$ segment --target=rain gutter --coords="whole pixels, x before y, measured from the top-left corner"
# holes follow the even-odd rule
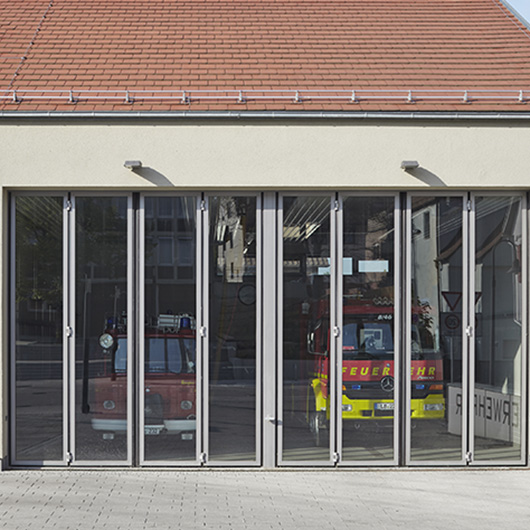
[[[312,119],[337,120],[341,119],[358,120],[372,119],[439,120],[530,120],[530,112],[407,112],[323,112],[301,111],[170,111],[166,112],[148,111],[114,111],[68,112],[50,111],[46,112],[40,111],[29,112],[25,111],[0,111],[0,118],[7,119],[114,119],[290,119]]]

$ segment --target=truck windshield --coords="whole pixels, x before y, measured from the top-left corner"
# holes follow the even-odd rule
[[[394,346],[393,346],[392,323],[388,322],[361,321],[346,323],[343,329],[343,357],[345,360],[358,358],[389,355],[393,354]]]
[[[176,374],[185,373],[195,373],[195,340],[190,338],[178,338],[155,337],[146,339],[145,366],[145,373],[172,373]]]
[[[147,337],[145,344],[145,373],[170,373],[174,374],[189,373],[195,373],[195,338],[165,337]],[[122,373],[126,372],[127,360],[127,338],[119,338],[115,355],[115,367],[116,373]]]

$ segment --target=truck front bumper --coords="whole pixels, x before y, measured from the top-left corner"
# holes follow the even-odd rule
[[[196,431],[196,419],[174,419],[172,420],[164,420],[163,424],[149,425],[145,425],[145,430],[152,429],[160,429],[170,434],[178,434],[184,432]],[[91,421],[92,428],[97,431],[101,431],[119,433],[127,433],[127,420],[123,419],[115,419],[93,418]]]

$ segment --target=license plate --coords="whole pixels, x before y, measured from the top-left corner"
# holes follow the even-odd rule
[[[377,410],[394,410],[394,403],[375,403],[374,408]]]
[[[162,427],[158,427],[145,426],[145,435],[158,435],[161,433],[162,429]]]

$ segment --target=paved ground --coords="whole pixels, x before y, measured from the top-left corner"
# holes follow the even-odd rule
[[[15,529],[180,529],[210,528],[215,529],[390,529],[399,528],[428,530],[439,529],[528,529],[530,525],[530,470],[471,470],[453,471],[405,470],[363,471],[37,471],[8,471],[0,473],[0,528]]]

